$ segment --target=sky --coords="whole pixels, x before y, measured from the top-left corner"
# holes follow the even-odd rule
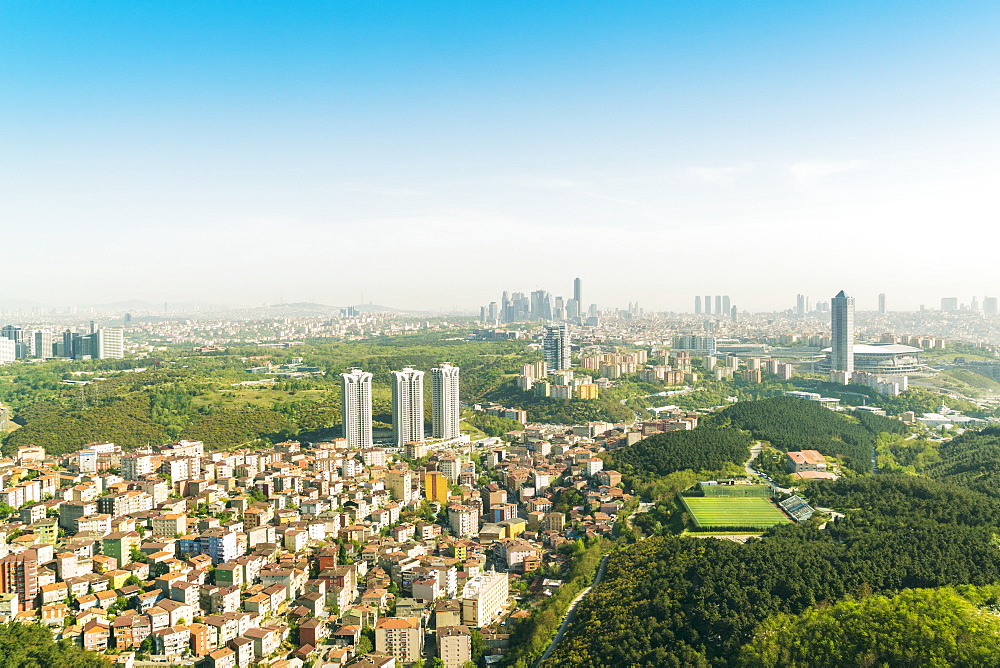
[[[0,300],[32,300],[57,307],[133,299],[244,304],[309,301],[335,305],[370,302],[401,308],[474,310],[508,290],[571,295],[573,277],[583,278],[586,301],[616,307],[635,300],[648,310],[692,310],[694,294],[726,294],[748,311],[790,308],[797,292],[822,300],[845,288],[867,310],[886,292],[891,310],[937,305],[941,296],[1000,295],[996,263],[1000,226],[1000,2],[492,2],[460,1],[198,2],[4,1],[0,10]]]

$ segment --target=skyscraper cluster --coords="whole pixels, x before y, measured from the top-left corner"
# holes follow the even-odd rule
[[[6,325],[0,328],[0,337],[13,342],[14,359],[66,357],[79,360],[84,359],[120,359],[124,357],[125,350],[123,329],[117,328],[96,328],[92,321],[89,333],[85,334],[68,330],[58,336],[47,330],[27,330],[15,325]],[[10,344],[4,344],[4,349],[8,348]]]
[[[412,442],[425,441],[424,398],[423,384],[425,372],[405,366],[402,370],[392,372],[392,414],[394,443],[399,446]],[[353,367],[347,372],[341,374],[343,395],[342,416],[344,435],[350,447],[365,448],[373,446],[372,413],[372,374]],[[432,384],[432,438],[439,439],[453,438],[460,435],[459,367],[444,363],[431,370]]]
[[[586,311],[583,305],[582,280],[576,277],[573,286],[573,296],[567,299],[561,296],[554,296],[546,290],[538,290],[528,293],[504,291],[500,302],[492,302],[488,305],[481,307],[481,320],[486,323],[494,324],[533,321],[566,321],[580,324],[587,315],[596,315],[597,307],[592,304]]]
[[[731,304],[730,295],[703,296],[697,295],[695,298],[694,310],[696,315],[715,315],[731,317],[735,320],[737,311],[735,306]]]

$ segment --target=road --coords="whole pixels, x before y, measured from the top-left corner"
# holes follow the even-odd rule
[[[795,491],[793,489],[780,487],[767,476],[753,467],[752,463],[760,453],[762,449],[762,442],[757,440],[751,449],[751,455],[745,464],[745,470],[748,476],[757,476],[762,478],[777,492],[787,494],[791,494]]]
[[[582,591],[572,602],[569,607],[566,615],[557,633],[552,640],[545,652],[535,665],[536,668],[546,661],[559,642],[562,638],[568,626],[574,618],[577,605],[582,599],[587,594],[597,585],[602,581],[606,570],[607,561],[610,555],[608,554],[603,557],[596,574],[593,583]]]

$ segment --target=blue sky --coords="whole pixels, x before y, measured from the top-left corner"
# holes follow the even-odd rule
[[[1000,294],[993,267],[1000,177],[1000,3],[551,2],[5,2],[0,7],[0,220],[6,239],[5,274],[29,277],[6,285],[8,296],[59,305],[133,298],[251,303],[301,299],[341,305],[369,297],[389,305],[431,308],[474,307],[506,288],[568,293],[573,276],[584,276],[593,299],[606,306],[636,299],[653,309],[690,309],[691,294],[724,292],[751,310],[788,306],[797,291],[822,296],[846,287],[862,308],[884,290],[898,309],[936,301],[942,295]]]

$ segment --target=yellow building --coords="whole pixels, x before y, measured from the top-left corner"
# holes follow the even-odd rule
[[[577,396],[580,399],[594,400],[598,399],[599,393],[599,386],[595,384],[583,384],[577,386],[575,389]]]
[[[424,497],[429,501],[436,501],[443,504],[447,504],[450,492],[448,479],[441,471],[427,471],[423,476]]]

